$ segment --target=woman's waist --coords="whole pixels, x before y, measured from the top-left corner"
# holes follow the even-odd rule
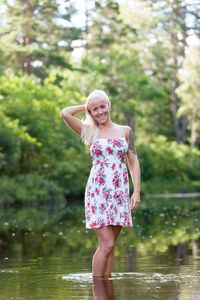
[[[125,162],[125,160],[93,160],[92,163],[94,165],[101,165],[99,166],[104,165],[122,165],[122,164],[126,165]]]

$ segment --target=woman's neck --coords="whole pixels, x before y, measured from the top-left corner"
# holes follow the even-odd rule
[[[109,120],[104,124],[99,124],[98,126],[100,130],[103,130],[110,129],[116,125],[110,120]]]

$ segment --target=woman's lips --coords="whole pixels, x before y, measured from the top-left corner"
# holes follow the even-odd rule
[[[105,117],[107,115],[105,114],[98,116],[99,119],[101,119]]]

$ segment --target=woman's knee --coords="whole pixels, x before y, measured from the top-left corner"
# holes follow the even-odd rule
[[[101,244],[100,247],[102,251],[103,251],[105,255],[109,255],[110,254],[114,251],[115,243],[114,239],[110,241],[108,241],[106,242]]]

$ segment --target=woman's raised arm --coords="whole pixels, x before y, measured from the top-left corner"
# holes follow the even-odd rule
[[[65,123],[77,133],[80,135],[83,127],[83,125],[82,121],[78,118],[73,115],[83,112],[85,112],[85,105],[76,105],[78,106],[73,106],[67,107],[61,110],[60,115],[63,119]]]

